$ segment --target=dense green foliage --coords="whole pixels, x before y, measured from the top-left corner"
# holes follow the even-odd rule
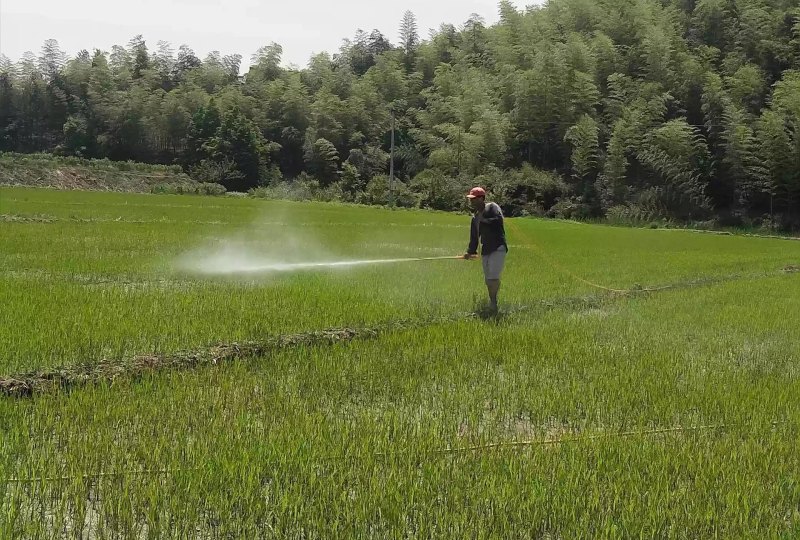
[[[300,347],[190,371],[157,373],[20,401],[0,396],[0,538],[611,538],[796,538],[800,532],[800,466],[798,462],[800,395],[797,274],[781,271],[800,259],[800,244],[790,241],[586,225],[554,220],[509,219],[510,255],[502,298],[512,314],[495,323],[465,318],[388,332],[375,339],[328,346]],[[285,256],[322,245],[330,257],[376,258],[450,254],[464,249],[469,217],[443,213],[226,198],[160,196],[0,188],[0,373],[171,351],[330,327],[364,327],[391,320],[425,321],[428,316],[468,312],[484,286],[477,262],[442,261],[239,279],[202,279],[173,270],[173,258],[199,244],[232,242]],[[550,265],[548,260],[594,281],[619,288],[729,276],[729,281],[644,295],[622,296],[600,293]],[[435,450],[514,441],[540,441],[529,446],[438,454]],[[661,428],[686,430],[658,434],[618,435]]]
[[[346,40],[337,55],[319,54],[303,69],[282,67],[280,45],[272,44],[257,51],[247,75],[239,76],[241,56],[214,53],[202,61],[184,46],[176,54],[166,42],[151,51],[139,37],[109,52],[83,52],[68,60],[53,40],[46,43],[39,56],[27,55],[15,65],[3,58],[0,73],[0,150],[55,151],[69,155],[180,164],[197,176],[239,190],[297,180],[326,189],[333,184],[342,200],[372,202],[385,200],[391,110],[398,116],[397,203],[451,209],[465,187],[481,181],[491,188],[509,212],[579,217],[612,215],[645,220],[663,217],[692,221],[716,219],[726,225],[754,221],[770,226],[796,226],[800,220],[800,12],[794,0],[553,0],[520,13],[508,2],[500,2],[500,22],[489,28],[475,15],[460,28],[444,25],[427,39],[420,39],[412,13],[403,18],[396,47],[377,31]]]

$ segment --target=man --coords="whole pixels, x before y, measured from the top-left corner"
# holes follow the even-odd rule
[[[489,295],[490,309],[494,312],[498,310],[497,298],[500,287],[500,280],[503,269],[508,248],[505,235],[503,214],[501,208],[495,203],[486,201],[486,191],[480,187],[474,187],[467,196],[474,213],[471,224],[471,233],[469,246],[464,258],[471,259],[477,257],[479,240],[482,245],[482,263],[485,280]]]

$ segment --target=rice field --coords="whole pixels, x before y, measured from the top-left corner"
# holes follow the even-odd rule
[[[676,231],[628,229],[529,219],[508,220],[510,251],[501,298],[504,314],[496,320],[476,317],[484,292],[479,262],[444,260],[270,274],[214,277],[194,273],[185,262],[226,247],[285,261],[438,257],[463,253],[468,239],[468,215],[245,199],[71,192],[0,187],[0,379],[58,373],[61,382],[25,397],[0,394],[0,538],[795,538],[800,536],[800,335],[798,331],[800,242]]]

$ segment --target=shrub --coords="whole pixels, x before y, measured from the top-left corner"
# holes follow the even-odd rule
[[[342,171],[341,189],[343,199],[352,202],[356,200],[362,195],[367,183],[355,166],[348,162],[343,164]]]
[[[356,201],[362,204],[386,206],[392,203],[396,206],[406,208],[414,208],[419,206],[420,199],[418,195],[411,190],[408,185],[401,181],[395,180],[390,201],[389,178],[387,175],[377,175],[370,180],[361,198]]]
[[[632,204],[617,205],[608,209],[606,215],[606,220],[612,224],[625,225],[640,225],[649,224],[658,219],[658,216],[651,210]]]
[[[544,171],[525,164],[521,169],[502,171],[495,169],[483,177],[493,195],[494,200],[500,204],[509,216],[549,214],[552,208],[568,195],[568,186],[556,172]],[[587,213],[584,208],[576,208],[571,211],[581,214]],[[559,211],[565,211],[571,205],[565,204]]]
[[[314,194],[314,200],[324,202],[336,202],[344,200],[341,182],[335,182],[319,189]]]
[[[219,184],[211,183],[188,184],[176,183],[160,183],[151,187],[151,193],[158,194],[180,194],[203,195],[217,196],[224,195],[226,191],[225,187]]]
[[[197,188],[198,194],[204,195],[217,196],[224,195],[227,191],[223,185],[215,183],[201,183]]]
[[[318,181],[305,173],[301,173],[298,177],[293,180],[285,181],[280,181],[273,184],[252,189],[248,192],[251,196],[259,198],[301,201],[306,200],[319,200],[318,196],[324,197],[324,195],[319,195],[320,190],[320,186]]]
[[[242,173],[237,170],[234,161],[227,159],[219,161],[213,160],[203,160],[189,169],[189,176],[193,179],[199,182],[222,184],[239,181],[243,178]]]
[[[417,196],[418,204],[423,207],[447,211],[454,211],[464,208],[464,195],[472,185],[466,177],[455,178],[447,175],[437,169],[427,169],[416,175],[409,185],[411,189]]]
[[[286,181],[279,167],[274,164],[268,165],[261,165],[259,169],[259,187],[267,186],[280,183]]]
[[[553,205],[550,209],[545,212],[546,217],[562,219],[584,220],[589,219],[592,215],[592,208],[588,205],[568,198],[560,201]]]

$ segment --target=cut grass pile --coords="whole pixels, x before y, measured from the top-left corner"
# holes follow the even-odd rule
[[[0,537],[51,538],[55,537],[516,538],[708,538],[796,537],[800,532],[800,416],[798,275],[782,271],[800,263],[800,247],[795,242],[645,231],[523,220],[515,223],[503,298],[511,314],[494,322],[454,316],[472,311],[482,286],[478,264],[452,261],[233,280],[205,280],[173,270],[170,261],[188,249],[232,236],[265,252],[304,248],[342,257],[374,258],[456,254],[465,247],[468,217],[326,205],[158,196],[131,196],[0,189],[0,215],[53,215],[54,222],[0,222],[0,375],[212,347],[216,343],[258,341],[329,328],[387,329],[368,339],[315,341],[244,355],[190,369],[143,372],[138,377],[43,393],[27,401],[0,396]],[[617,288],[682,283],[690,285],[652,294],[608,295],[553,269],[541,253],[586,279]],[[396,321],[431,321],[427,324],[390,327]]]

